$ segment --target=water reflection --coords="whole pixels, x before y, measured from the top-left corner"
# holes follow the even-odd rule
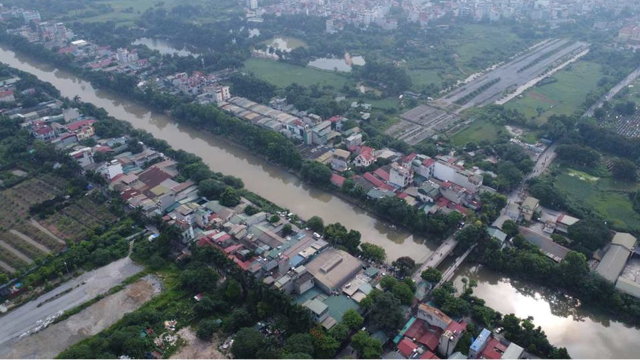
[[[0,60],[15,68],[32,73],[42,80],[50,82],[60,90],[63,96],[71,98],[77,95],[84,101],[92,103],[105,109],[110,115],[129,122],[137,128],[144,129],[158,138],[167,141],[171,146],[199,155],[213,170],[241,178],[250,190],[306,218],[317,215],[323,218],[326,223],[340,222],[347,227],[362,232],[362,240],[385,247],[389,261],[402,256],[410,256],[418,261],[432,252],[436,246],[422,238],[416,238],[406,231],[394,228],[370,216],[358,207],[330,194],[305,185],[295,176],[257,157],[210,134],[201,132],[186,125],[175,123],[168,117],[107,91],[95,90],[91,84],[81,80],[69,73],[55,69],[49,65],[0,47]]]
[[[474,294],[485,300],[487,305],[504,314],[513,313],[522,319],[532,315],[535,324],[543,329],[552,343],[557,346],[566,347],[573,358],[638,358],[640,354],[640,331],[610,319],[607,315],[579,305],[577,300],[560,292],[555,291],[523,281],[506,278],[482,266],[466,264],[459,269],[454,280],[457,288],[462,289],[462,277],[477,279],[478,287],[474,289]]]

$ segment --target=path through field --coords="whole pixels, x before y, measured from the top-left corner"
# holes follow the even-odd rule
[[[26,235],[16,230],[12,229],[9,232],[17,236],[23,240],[24,241],[30,244],[40,250],[48,254],[52,252],[52,251],[45,246],[37,242]]]
[[[31,224],[39,230],[46,234],[58,242],[64,245],[67,245],[66,242],[58,237],[46,228],[44,227],[35,220],[31,218]]]
[[[14,268],[2,261],[0,261],[0,267],[4,269],[6,271],[10,273],[14,273],[16,270]]]
[[[29,264],[33,263],[33,260],[28,257],[10,245],[0,240],[0,247],[2,247],[10,252],[15,256],[21,260]]]

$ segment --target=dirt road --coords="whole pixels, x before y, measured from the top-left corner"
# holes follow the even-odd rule
[[[55,324],[36,334],[24,337],[9,344],[4,344],[0,352],[0,358],[53,358],[68,347],[90,336],[97,334],[120,319],[126,314],[137,309],[161,291],[161,281],[154,276],[148,275],[118,292],[103,299],[77,314],[59,323]]]

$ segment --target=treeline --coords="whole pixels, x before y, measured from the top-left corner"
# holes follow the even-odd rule
[[[361,81],[382,89],[387,96],[396,95],[412,87],[412,83],[411,79],[403,69],[389,63],[380,63],[372,60],[366,62],[365,66],[355,66],[351,74],[356,80]]]

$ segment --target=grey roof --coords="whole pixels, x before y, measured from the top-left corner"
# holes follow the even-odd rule
[[[303,305],[306,307],[314,313],[318,315],[320,315],[327,311],[328,307],[327,305],[315,298],[314,299],[306,301]]]
[[[551,238],[545,236],[531,231],[524,227],[520,227],[520,232],[528,242],[534,245],[539,247],[542,252],[549,257],[558,262],[562,260],[570,250],[567,248],[554,242]]]
[[[620,245],[626,248],[630,251],[633,249],[636,241],[636,238],[632,235],[628,233],[623,233],[617,232],[619,233],[616,233],[612,240],[612,244],[615,244]]]
[[[489,227],[487,231],[490,236],[500,241],[501,243],[505,241],[507,237],[507,234],[498,229],[493,227]]]
[[[612,244],[611,246],[601,261],[596,268],[596,272],[597,272],[606,279],[613,283],[614,283],[624,268],[631,253],[628,249],[620,245]]]
[[[624,277],[619,277],[616,284],[616,288],[621,291],[637,298],[640,298],[640,284],[633,281]]]
[[[318,255],[306,265],[307,271],[315,277],[316,281],[331,289],[335,289],[340,286],[346,281],[354,276],[361,268],[361,264],[359,260],[351,255],[344,251],[333,248],[329,248]]]
[[[502,356],[503,359],[519,359],[522,354],[524,350],[522,347],[512,342],[509,345],[506,349]]]

